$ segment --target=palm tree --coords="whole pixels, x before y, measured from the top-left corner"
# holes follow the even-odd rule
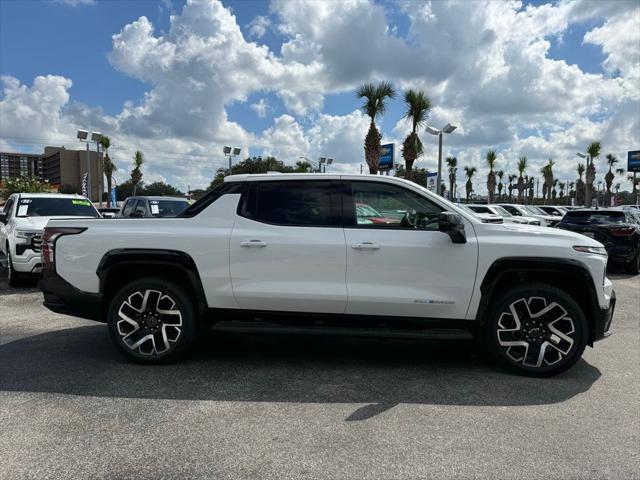
[[[508,175],[508,187],[509,195],[508,200],[510,204],[512,200],[512,192],[514,188],[513,182],[518,179],[517,175]]]
[[[554,178],[552,183],[551,196],[555,204],[555,202],[557,195],[557,191],[556,187],[558,186],[559,180],[556,178]]]
[[[587,158],[586,173],[585,206],[590,207],[593,190],[593,186],[596,176],[596,171],[594,163],[594,160],[599,157],[601,148],[601,143],[597,141],[590,144],[587,149]]]
[[[466,202],[469,203],[470,196],[472,191],[473,191],[473,185],[471,180],[474,175],[477,171],[476,167],[471,167],[465,166],[464,168],[466,176],[467,176],[467,181],[465,186],[466,188]]]
[[[494,168],[497,157],[495,150],[491,149],[487,151],[485,159],[490,169],[487,178],[488,200],[489,203],[494,203],[495,196],[496,182],[496,178]]]
[[[503,182],[502,182],[504,174],[504,170],[498,170],[496,174],[499,179],[498,188],[498,201],[501,201],[502,199]]]
[[[421,91],[417,91],[410,89],[404,93],[404,99],[406,106],[406,111],[404,117],[410,121],[412,126],[411,132],[407,136],[403,143],[402,155],[405,161],[405,178],[410,179],[414,161],[423,154],[423,145],[417,133],[418,128],[424,124],[427,118],[431,105],[430,99]]]
[[[542,173],[544,182],[543,183],[543,200],[546,205],[550,198],[551,200],[553,186],[555,186],[553,174],[553,170],[552,170],[554,163],[552,159],[549,159],[547,164],[542,167],[540,171]]]
[[[378,130],[375,123],[376,117],[383,114],[386,108],[385,99],[395,97],[395,91],[390,82],[381,82],[376,85],[372,83],[367,83],[360,86],[356,91],[357,97],[366,99],[362,109],[371,119],[370,127],[366,136],[364,144],[365,158],[369,167],[370,174],[377,174],[381,147],[380,143],[381,139],[381,135]]]
[[[618,159],[612,154],[607,154],[606,156],[607,164],[609,165],[609,169],[605,177],[606,188],[607,196],[607,205],[610,205],[610,201],[612,193],[611,194],[611,189],[613,181],[614,181],[615,175],[612,171],[613,166],[618,163]]]
[[[627,180],[631,182],[632,184],[632,201],[634,204],[638,204],[638,198],[637,194],[638,186],[640,183],[640,177],[636,178],[636,172],[633,172],[632,176],[630,173],[627,177]]]
[[[447,165],[449,174],[449,182],[450,186],[449,193],[449,198],[452,202],[455,197],[456,182],[457,170],[457,157],[447,157],[446,160]]]
[[[534,191],[534,177],[528,177],[527,180],[529,192],[528,198],[529,196],[529,204],[533,205]]]
[[[141,180],[143,175],[141,169],[141,167],[144,162],[144,157],[141,151],[137,150],[134,155],[134,168],[131,172],[131,182],[133,185],[133,196],[136,196],[137,187]]]
[[[567,185],[567,183],[565,182],[559,182],[558,185],[560,189],[559,195],[560,199],[563,199],[565,194],[565,189]]]
[[[518,203],[523,203],[523,195],[525,188],[525,183],[524,178],[525,172],[528,166],[528,160],[526,156],[519,157],[517,166],[519,174],[517,186],[518,192]]]
[[[109,156],[108,151],[110,147],[110,137],[104,135],[100,137],[100,144],[102,147],[104,152],[103,165],[103,171],[107,181],[107,207],[111,207],[111,195],[113,172],[117,170],[117,166],[113,163]]]

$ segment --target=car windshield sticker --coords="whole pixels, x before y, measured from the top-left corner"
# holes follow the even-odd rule
[[[22,217],[27,215],[28,207],[29,209],[29,204],[27,203],[28,204],[19,205],[17,216],[18,216]]]
[[[159,214],[159,205],[156,203],[152,203],[151,206],[151,213],[155,215]]]
[[[87,206],[91,206],[91,202],[87,200],[74,200],[76,199],[72,200],[72,204],[75,205]]]

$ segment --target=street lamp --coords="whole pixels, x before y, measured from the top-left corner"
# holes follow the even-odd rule
[[[102,135],[98,132],[92,132],[90,140],[87,140],[88,134],[89,133],[87,130],[79,129],[77,133],[77,137],[80,142],[86,143],[86,149],[87,171],[86,171],[88,179],[87,184],[87,195],[90,200],[92,200],[91,177],[90,148],[89,145],[90,142],[94,142],[98,143]]]
[[[426,126],[426,131],[431,134],[438,136],[439,149],[438,158],[438,166],[436,183],[437,187],[437,194],[441,196],[441,183],[442,161],[442,143],[443,133],[449,134],[453,132],[457,127],[447,123],[442,129],[438,130],[430,126]]]
[[[326,166],[332,164],[333,160],[332,158],[326,157],[319,157],[318,163],[319,165],[319,170],[318,168],[319,173],[326,173]]]
[[[240,155],[241,149],[241,148],[225,146],[224,145],[223,150],[224,155],[228,157],[229,167],[228,172],[229,170],[229,174],[231,174],[232,162],[232,158],[234,158]]]

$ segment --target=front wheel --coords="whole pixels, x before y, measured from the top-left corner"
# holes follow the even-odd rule
[[[505,292],[494,304],[489,313],[485,330],[488,347],[494,356],[513,371],[527,376],[546,377],[558,374],[568,369],[578,361],[585,349],[588,337],[588,326],[584,313],[574,299],[565,292],[555,287],[543,284],[530,284],[512,288]]]
[[[7,252],[7,281],[9,286],[14,287],[19,287],[21,284],[21,278],[19,273],[14,269],[10,251],[8,247]]]
[[[192,344],[196,336],[198,320],[194,303],[190,296],[174,283],[158,278],[149,277],[133,281],[121,289],[112,299],[108,312],[108,325],[111,338],[122,353],[138,362],[148,364],[167,363],[176,359],[185,353]]]

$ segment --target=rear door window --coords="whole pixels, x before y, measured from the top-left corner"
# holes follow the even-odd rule
[[[620,211],[571,211],[564,216],[561,222],[567,224],[580,224],[589,225],[600,224],[623,223],[625,222],[625,217],[624,212]]]
[[[239,214],[250,219],[269,224],[285,226],[327,227],[340,226],[340,201],[339,182],[326,181],[267,181],[251,182],[241,204]]]
[[[127,200],[123,209],[122,214],[123,217],[127,217],[130,216],[133,211],[134,207],[136,203],[136,200],[128,199],[130,200]]]

